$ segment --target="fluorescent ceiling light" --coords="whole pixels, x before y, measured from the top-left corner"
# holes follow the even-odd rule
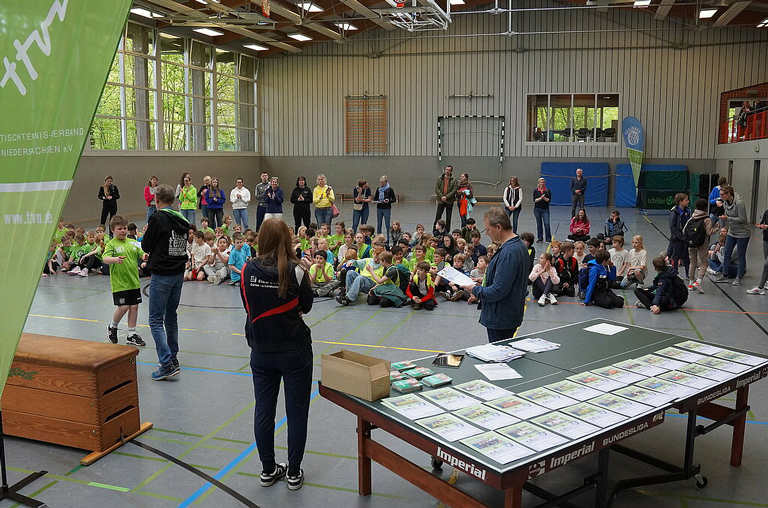
[[[160,35],[160,37],[168,39],[179,39],[179,37],[174,35],[163,32],[161,32]]]
[[[300,7],[300,8],[306,11],[311,12],[321,12],[324,10],[313,2],[305,1],[296,4]]]
[[[768,18],[766,18],[759,23],[758,23],[757,27],[760,28],[768,28]]]
[[[465,4],[464,0],[450,0],[450,5],[463,5]]]
[[[716,8],[702,8],[699,14],[699,18],[703,19],[707,19],[711,18],[717,13],[718,9]]]
[[[138,7],[130,9],[132,13],[149,19],[158,18],[164,17],[164,15],[159,13],[153,12],[143,8]]]
[[[207,5],[207,1],[205,0],[195,0],[199,3],[205,5]]]
[[[336,22],[335,25],[336,26],[341,29],[345,31],[351,31],[358,30],[358,27],[350,23],[342,22]]]
[[[651,0],[635,0],[633,5],[637,8],[642,8],[647,7],[651,4]]]
[[[194,31],[207,36],[214,37],[224,35],[223,33],[218,31],[207,28],[198,28],[192,30]]]
[[[294,33],[287,35],[290,37],[298,41],[308,41],[313,39],[309,36],[305,35],[301,33]]]
[[[243,46],[246,48],[251,49],[257,51],[265,51],[270,49],[267,47],[255,44],[248,44]]]

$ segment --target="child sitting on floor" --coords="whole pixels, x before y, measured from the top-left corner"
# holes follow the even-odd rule
[[[419,310],[423,308],[427,310],[433,311],[438,302],[434,299],[435,291],[431,275],[429,274],[430,266],[429,262],[419,262],[412,281],[409,285],[407,291],[407,296],[414,304],[414,310]]]
[[[617,295],[610,290],[612,283],[616,277],[616,267],[611,263],[610,254],[604,250],[599,250],[595,255],[595,259],[590,261],[587,268],[589,280],[585,294],[584,305],[596,305],[607,309],[623,307],[624,302],[623,298]],[[580,285],[581,283],[581,273],[580,275]]]
[[[529,279],[532,283],[533,297],[538,300],[538,305],[542,307],[546,305],[547,300],[555,306],[558,302],[553,293],[554,284],[559,284],[560,280],[556,270],[552,265],[553,256],[549,253],[545,252],[540,255],[538,263],[534,266],[529,275]]]
[[[638,300],[636,304],[637,308],[646,309],[650,310],[654,314],[658,314],[663,310],[673,310],[683,306],[688,299],[688,291],[684,281],[680,278],[676,267],[672,265],[667,265],[665,258],[662,255],[653,260],[652,264],[657,273],[650,288],[646,289],[636,288],[634,292]]]

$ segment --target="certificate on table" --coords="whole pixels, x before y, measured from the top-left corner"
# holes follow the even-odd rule
[[[630,385],[630,386],[616,390],[612,393],[628,399],[632,401],[649,405],[655,408],[665,406],[677,397],[639,387],[635,385]]]
[[[572,380],[567,379],[562,381],[550,384],[544,387],[548,389],[565,396],[579,401],[583,401],[600,395],[602,392],[583,385]]]
[[[560,412],[554,412],[532,419],[532,422],[545,428],[571,439],[577,439],[582,437],[600,431],[599,427],[593,425],[571,416]]]
[[[521,422],[498,430],[499,433],[521,444],[538,452],[566,443],[567,439],[555,433],[535,425],[529,422]]]
[[[695,364],[701,365],[721,370],[735,374],[741,373],[751,369],[749,365],[729,361],[721,358],[711,357],[695,362]]]
[[[626,417],[617,413],[608,410],[602,407],[597,406],[584,402],[562,409],[562,412],[599,427],[604,428],[626,420]]]
[[[733,378],[733,374],[722,370],[716,369],[697,363],[693,363],[679,369],[681,371],[686,373],[720,382]]]
[[[681,371],[672,371],[661,374],[657,377],[674,383],[702,390],[716,384],[716,381],[702,377],[700,377]]]
[[[428,402],[414,394],[409,394],[401,396],[381,400],[383,405],[397,412],[403,416],[412,420],[435,415],[445,412],[442,409]]]
[[[476,285],[477,283],[471,279],[471,278],[455,269],[451,266],[446,265],[446,266],[436,274],[440,276],[444,279],[446,279],[460,286],[471,285]]]
[[[512,415],[523,420],[547,413],[549,409],[538,405],[517,396],[511,395],[490,401],[485,403],[491,407]]]
[[[688,340],[674,345],[676,346],[674,347],[687,349],[705,355],[713,355],[719,352],[724,351],[724,349],[716,346],[705,344],[692,340]]]
[[[510,439],[492,431],[462,440],[461,443],[501,464],[505,464],[522,458],[534,454],[534,451],[519,444]]]
[[[629,417],[633,417],[643,413],[651,411],[654,407],[622,397],[613,393],[608,393],[590,400],[589,403]]]
[[[517,395],[537,404],[541,405],[551,410],[557,409],[571,405],[577,402],[576,400],[542,387],[518,393]]]
[[[519,422],[518,418],[494,408],[481,404],[467,407],[453,412],[453,414],[461,417],[473,424],[491,430],[495,430]]]
[[[577,375],[568,377],[568,380],[579,383],[594,389],[600,392],[608,392],[627,385],[628,384],[616,380],[600,376],[593,372],[585,372]]]
[[[623,384],[626,385],[639,381],[648,376],[646,376],[619,368],[617,366],[611,365],[612,366],[594,369],[591,372],[605,378],[611,379]],[[657,373],[653,375],[659,374]]]
[[[676,398],[682,398],[687,397],[696,393],[696,389],[687,387],[658,377],[652,377],[634,384],[635,386],[670,395]]]
[[[663,356],[685,362],[691,363],[707,357],[704,355],[678,348],[672,347],[668,347],[654,353],[657,355]]]
[[[659,368],[637,360],[627,360],[614,364],[618,367],[624,370],[647,377],[657,375],[669,369],[665,369]]]
[[[744,364],[752,366],[756,366],[768,363],[768,359],[746,354],[736,352],[728,350],[725,350],[713,355],[714,357],[730,361]]]
[[[453,386],[457,389],[486,401],[493,400],[502,397],[512,395],[512,392],[502,388],[483,380],[475,380]]]
[[[666,371],[678,369],[686,364],[686,362],[679,361],[669,358],[652,354],[651,354],[638,358],[637,360],[643,363],[660,368]]]
[[[478,434],[482,433],[483,431],[448,413],[440,415],[434,416],[422,419],[416,421],[417,424],[437,434],[441,437],[449,441],[454,441]]]
[[[470,396],[456,390],[452,388],[448,387],[423,392],[421,395],[436,404],[450,411],[459,409],[478,404],[478,400]]]

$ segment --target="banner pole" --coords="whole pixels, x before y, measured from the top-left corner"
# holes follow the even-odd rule
[[[0,500],[9,499],[32,508],[47,508],[46,504],[18,493],[18,491],[31,483],[47,474],[47,471],[41,471],[33,473],[12,486],[8,486],[6,459],[5,455],[4,436],[2,422],[2,411],[0,411],[0,471],[2,478],[2,486],[0,486]]]

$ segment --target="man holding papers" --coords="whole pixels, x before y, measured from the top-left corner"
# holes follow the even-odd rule
[[[487,330],[489,342],[495,342],[513,337],[523,320],[523,312],[527,288],[526,257],[528,256],[527,249],[521,239],[514,233],[508,215],[499,207],[493,207],[484,214],[484,223],[486,232],[493,241],[502,244],[487,267],[485,287],[472,284],[462,285],[463,289],[470,292],[482,302],[480,322]]]

